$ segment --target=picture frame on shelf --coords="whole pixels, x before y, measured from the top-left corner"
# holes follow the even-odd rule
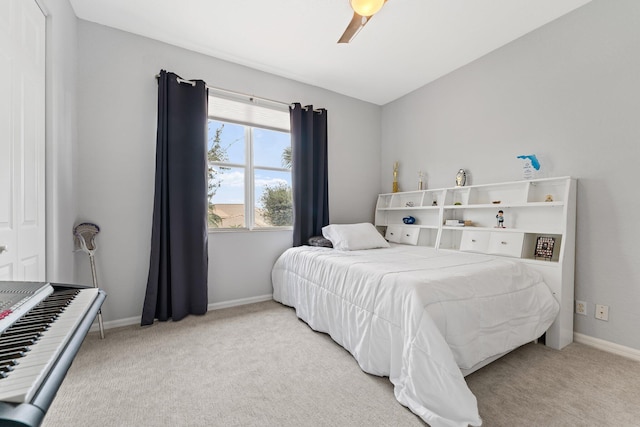
[[[555,244],[555,238],[548,236],[539,236],[537,239],[534,255],[535,259],[542,259],[550,261],[553,256],[553,252]]]

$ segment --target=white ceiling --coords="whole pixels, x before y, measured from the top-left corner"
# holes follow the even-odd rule
[[[382,106],[589,2],[591,0],[389,0],[349,45],[336,43],[354,14],[346,0],[69,0],[79,18],[130,32],[330,90]]]

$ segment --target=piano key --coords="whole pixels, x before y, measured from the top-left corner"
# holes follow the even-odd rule
[[[48,329],[49,325],[44,324],[39,327],[22,328],[18,328],[5,331],[2,335],[3,338],[13,336],[20,336],[25,334],[34,333],[34,334],[40,331],[44,331],[44,330]]]
[[[0,360],[7,360],[16,359],[22,357],[27,353],[23,351],[20,352],[10,353],[8,353],[0,355]]]
[[[17,350],[28,351],[28,346],[36,341],[34,340],[23,339],[20,340],[4,343],[0,346],[0,356],[7,353],[10,353]]]
[[[0,343],[0,352],[3,352],[4,347],[9,345],[21,343],[32,343],[36,342],[39,337],[38,335],[30,334],[26,335],[17,337],[12,337],[12,339],[4,342]]]
[[[6,354],[12,354],[18,352],[26,352],[30,351],[30,348],[26,345],[14,345],[16,346],[9,347],[5,349],[4,349],[0,352],[0,356]]]
[[[1,364],[0,366],[0,370],[5,371],[9,370],[7,369],[17,364],[17,361],[13,360],[14,361],[6,361],[6,362]]]

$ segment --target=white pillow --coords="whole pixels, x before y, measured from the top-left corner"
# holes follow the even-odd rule
[[[335,249],[344,250],[356,250],[391,247],[385,239],[371,223],[359,223],[357,224],[333,224],[323,227],[322,232],[324,237],[331,241]]]

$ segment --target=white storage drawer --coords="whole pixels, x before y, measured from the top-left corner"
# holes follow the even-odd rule
[[[385,239],[389,241],[390,242],[396,243],[400,243],[400,241],[402,233],[402,228],[401,226],[393,225],[389,225],[386,230],[385,237]]]
[[[464,251],[486,253],[488,249],[489,245],[489,240],[490,232],[464,230],[462,234],[460,246],[460,250]]]
[[[522,254],[522,250],[524,238],[524,233],[493,232],[490,232],[488,252],[486,253],[520,258]]]
[[[417,245],[418,240],[420,231],[420,228],[414,227],[388,226],[385,234],[385,238],[390,242],[414,245]]]
[[[417,245],[419,236],[420,230],[419,228],[411,227],[403,227],[401,236],[400,243],[413,245]]]

